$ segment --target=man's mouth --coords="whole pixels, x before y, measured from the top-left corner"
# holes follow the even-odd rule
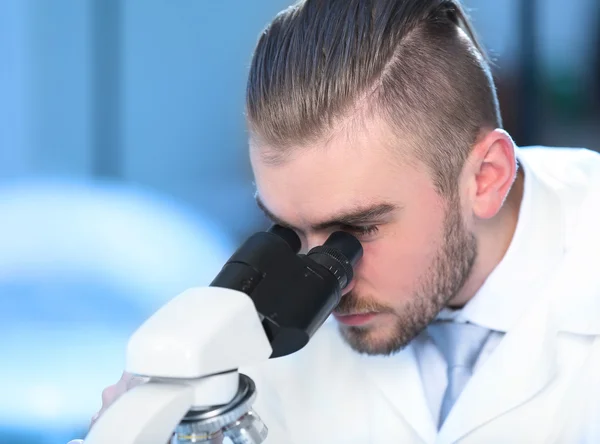
[[[379,314],[374,312],[368,313],[344,314],[339,314],[335,312],[333,314],[337,321],[345,325],[352,326],[358,326],[365,325],[375,317]]]

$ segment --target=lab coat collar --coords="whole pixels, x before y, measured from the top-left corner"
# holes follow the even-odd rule
[[[531,305],[517,325],[507,333],[494,352],[472,377],[449,414],[439,433],[437,442],[444,443],[455,442],[491,420],[528,401],[547,386],[556,374],[557,367],[556,344],[556,325],[550,313],[550,305],[539,299],[535,304]]]
[[[371,356],[361,355],[360,359],[367,377],[377,388],[402,418],[409,424],[425,443],[431,443],[435,441],[437,430],[428,407],[413,348],[410,345],[392,356]]]
[[[545,387],[554,376],[557,368],[555,347],[556,327],[548,313],[550,305],[537,302],[528,309],[521,322],[506,335],[496,350],[478,371],[468,384],[450,413],[442,428],[438,432],[427,404],[414,352],[411,345],[391,357],[360,357],[366,376],[388,402],[422,439],[424,443],[453,443],[492,419],[529,400]]]

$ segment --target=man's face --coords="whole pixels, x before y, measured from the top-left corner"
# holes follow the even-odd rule
[[[449,199],[438,194],[424,165],[417,161],[407,162],[390,147],[391,139],[384,125],[370,124],[351,134],[339,134],[325,143],[296,149],[290,158],[279,164],[270,164],[261,156],[277,147],[261,146],[251,142],[251,160],[256,182],[258,203],[275,222],[294,229],[301,238],[304,251],[322,244],[333,231],[342,230],[352,233],[362,242],[364,254],[355,271],[355,277],[334,313],[344,339],[356,351],[369,354],[389,354],[402,348],[424,329],[462,286],[469,274],[476,256],[476,239],[464,226],[459,198]]]

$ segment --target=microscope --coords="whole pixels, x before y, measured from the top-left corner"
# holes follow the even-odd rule
[[[301,241],[293,230],[274,224],[268,230],[253,234],[234,253],[208,287],[192,288],[175,297],[157,311],[133,333],[128,343],[126,357],[126,372],[143,377],[148,381],[126,392],[109,407],[91,428],[84,444],[164,444],[168,443],[239,444],[258,444],[264,442],[268,433],[268,424],[264,424],[252,406],[258,389],[252,380],[237,369],[291,354],[303,348],[339,303],[342,291],[353,280],[353,269],[364,253],[360,243],[353,235],[340,231],[332,233],[324,244],[313,248],[305,254],[300,254]]]

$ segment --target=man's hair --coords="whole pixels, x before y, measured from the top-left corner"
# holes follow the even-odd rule
[[[250,133],[277,150],[264,154],[274,161],[284,159],[290,147],[306,145],[329,137],[340,123],[359,114],[384,117],[396,135],[408,142],[414,152],[430,169],[438,192],[447,195],[455,190],[458,176],[473,145],[483,130],[502,126],[496,93],[487,58],[460,4],[455,0],[304,0],[278,14],[260,36],[251,64],[247,86],[246,111]]]

